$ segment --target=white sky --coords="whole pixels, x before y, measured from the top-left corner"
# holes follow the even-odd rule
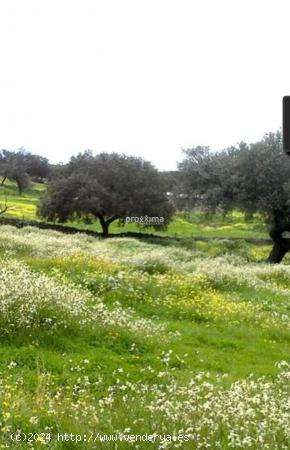
[[[23,146],[28,150],[47,157],[53,162],[66,161],[71,155],[89,148],[95,152],[114,151],[140,156],[151,161],[161,169],[174,169],[177,161],[182,159],[181,149],[197,145],[207,145],[219,149],[243,140],[252,141],[260,139],[265,132],[278,130],[281,126],[282,96],[290,94],[290,2],[285,0],[53,0],[0,0],[0,148],[15,149]]]

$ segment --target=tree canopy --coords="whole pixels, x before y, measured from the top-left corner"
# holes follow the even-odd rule
[[[270,234],[275,243],[269,259],[273,262],[279,262],[290,248],[290,240],[283,237],[283,233],[290,230],[290,158],[283,153],[282,147],[281,132],[266,134],[261,141],[251,144],[242,143],[219,152],[211,152],[208,147],[198,147],[184,151],[185,158],[179,166],[181,183],[179,189],[185,196],[190,206],[199,205],[213,213],[218,208],[225,212],[238,208],[248,214],[259,212],[264,218],[270,229]]]
[[[149,224],[156,228],[165,227],[170,219],[173,211],[172,207],[166,196],[166,186],[159,172],[148,162],[136,157],[132,157],[115,153],[109,154],[103,153],[93,156],[89,150],[71,158],[69,163],[56,171],[49,181],[47,192],[38,209],[38,214],[50,220],[57,220],[61,222],[80,217],[86,220],[99,219],[104,236],[108,235],[109,226],[113,221],[118,220],[122,223],[129,217],[139,217],[144,216],[165,218],[163,223]],[[143,226],[147,226],[143,221]]]
[[[48,175],[50,171],[49,163],[47,159],[38,155],[34,155],[22,148],[15,152],[2,149],[0,152],[0,174],[2,177],[2,186],[7,178],[16,182],[19,193],[20,194],[29,187],[31,179],[35,181],[43,181]]]

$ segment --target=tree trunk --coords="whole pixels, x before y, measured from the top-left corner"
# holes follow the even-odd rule
[[[113,216],[107,220],[104,219],[104,216],[100,215],[96,216],[99,218],[102,229],[102,233],[105,238],[109,236],[109,225],[115,220],[119,218],[117,216]]]
[[[22,186],[21,182],[20,182],[17,180],[16,180],[18,192],[19,195],[22,195]]]
[[[99,216],[100,224],[101,224],[103,237],[108,237],[109,225],[105,220],[103,216]]]
[[[271,231],[270,230],[270,235],[274,243],[270,254],[268,258],[268,262],[273,263],[280,263],[282,260],[284,256],[290,249],[290,239],[282,236],[283,232],[289,232],[290,230],[290,224],[284,224],[282,225],[273,227]]]

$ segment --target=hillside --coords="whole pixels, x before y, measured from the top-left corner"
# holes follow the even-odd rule
[[[177,245],[160,246],[131,239],[116,238],[105,241],[79,234],[71,236],[27,227],[20,230],[2,225],[0,236],[0,302],[1,339],[0,356],[1,388],[1,444],[10,448],[27,448],[27,443],[13,444],[8,436],[17,429],[25,433],[43,433],[32,448],[43,448],[42,440],[50,449],[79,448],[114,449],[112,442],[100,442],[104,434],[118,436],[117,449],[196,449],[212,448],[289,449],[289,364],[290,338],[289,320],[290,270],[288,265],[271,266],[247,261],[245,252],[254,259],[264,249],[249,246],[230,250],[227,240],[219,243],[220,257],[210,243],[189,250]],[[79,434],[81,441],[77,444],[57,441],[57,432]],[[127,442],[128,436],[158,433],[155,442]]]

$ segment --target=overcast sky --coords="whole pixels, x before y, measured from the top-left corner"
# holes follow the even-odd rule
[[[265,132],[280,129],[282,96],[290,93],[290,2],[286,0],[41,0],[0,0],[0,148],[16,149],[22,146],[33,152],[48,157],[52,162],[65,161],[72,155],[89,148],[96,152],[113,151],[140,156],[151,161],[161,169],[174,169],[182,156],[181,149],[198,145],[208,145],[217,150],[243,140],[252,141],[260,139]]]

